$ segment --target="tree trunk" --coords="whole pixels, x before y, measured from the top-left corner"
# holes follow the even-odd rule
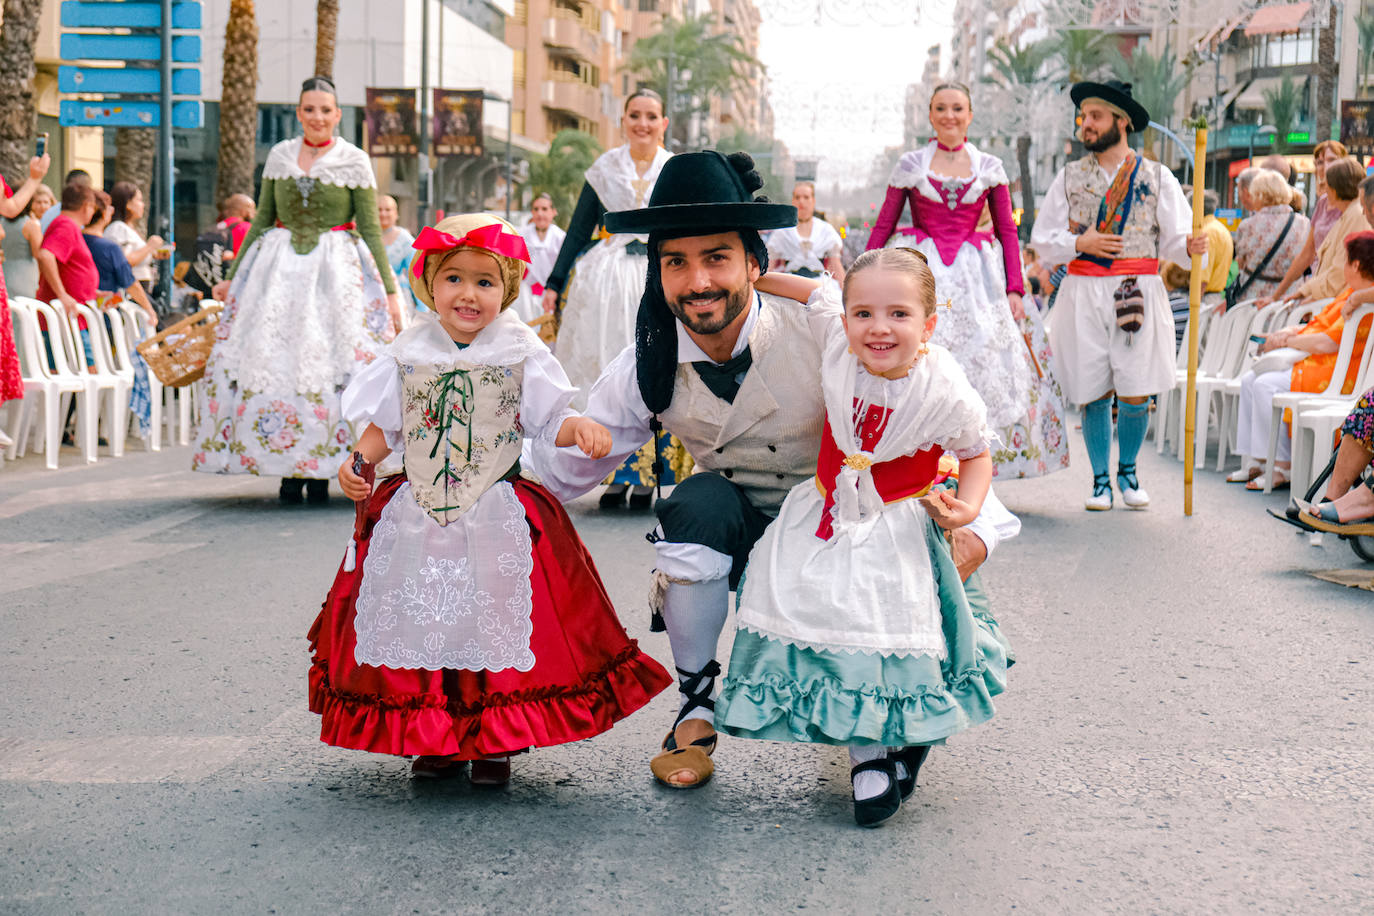
[[[116,153],[114,171],[114,182],[125,181],[132,183],[143,192],[145,202],[151,202],[151,196],[158,130],[154,128],[119,128],[116,132]],[[146,235],[145,220],[141,219],[136,227],[140,233]]]
[[[0,29],[0,171],[11,184],[17,185],[28,178],[27,164],[32,155],[31,143],[35,128],[35,112],[33,100],[33,84],[36,71],[34,59],[34,45],[38,32],[38,22],[44,0],[3,0],[3,25]]]
[[[1318,75],[1315,124],[1316,140],[1323,141],[1330,139],[1335,105],[1335,92],[1337,76],[1336,43],[1336,30],[1338,22],[1338,4],[1332,2],[1329,6],[1328,23],[1318,31]]]
[[[339,9],[339,0],[317,0],[317,28],[316,53],[314,75],[327,77],[332,80],[333,76]]]
[[[225,40],[219,129],[220,135],[217,183],[215,199],[218,206],[234,194],[254,195],[255,144],[258,114],[256,100],[258,33],[253,0],[231,0]]]
[[[1028,242],[1033,228],[1035,208],[1030,155],[1032,140],[1029,135],[1023,135],[1017,138],[1017,156],[1021,187],[1023,212],[1019,230],[1019,237],[1024,242]]]

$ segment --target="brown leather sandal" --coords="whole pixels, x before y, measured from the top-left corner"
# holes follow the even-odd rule
[[[697,673],[676,668],[681,678],[679,690],[687,699],[661,746],[661,752],[651,759],[651,772],[658,783],[670,789],[694,789],[705,785],[715,772],[711,755],[717,746],[718,734],[714,732],[710,735],[693,741],[685,747],[678,747],[674,732],[689,713],[698,708],[714,711],[715,701],[710,697],[715,677],[722,673],[719,663],[713,659]],[[692,772],[696,778],[690,782],[672,782],[668,776],[684,770]]]

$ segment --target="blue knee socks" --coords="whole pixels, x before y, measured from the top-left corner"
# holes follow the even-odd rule
[[[1112,401],[1110,396],[1086,404],[1083,408],[1082,428],[1091,467],[1095,478],[1108,478],[1112,433],[1111,405]]]
[[[1118,418],[1117,429],[1119,464],[1122,468],[1128,468],[1133,472],[1139,450],[1144,441],[1148,425],[1148,403],[1133,404],[1123,401],[1118,404]]]

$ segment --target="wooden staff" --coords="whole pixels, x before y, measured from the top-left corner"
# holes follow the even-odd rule
[[[1202,255],[1192,254],[1191,261],[1187,350],[1188,355],[1185,414],[1184,453],[1184,514],[1191,517],[1192,511],[1197,397],[1196,385],[1200,312],[1203,287]],[[1202,177],[1205,171],[1207,135],[1206,120],[1200,118],[1195,124],[1196,130],[1192,206],[1193,210],[1192,233],[1195,238],[1202,234],[1204,191]]]

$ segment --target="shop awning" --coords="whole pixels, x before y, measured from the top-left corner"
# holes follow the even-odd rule
[[[1245,32],[1246,36],[1290,32],[1299,30],[1311,7],[1310,1],[1301,3],[1286,4],[1263,7],[1257,10],[1246,27]]]
[[[1224,17],[1216,22],[1217,23],[1195,42],[1194,47],[1200,51],[1205,50],[1214,50],[1226,41],[1231,35],[1244,21],[1246,17],[1245,15],[1233,17]]]

